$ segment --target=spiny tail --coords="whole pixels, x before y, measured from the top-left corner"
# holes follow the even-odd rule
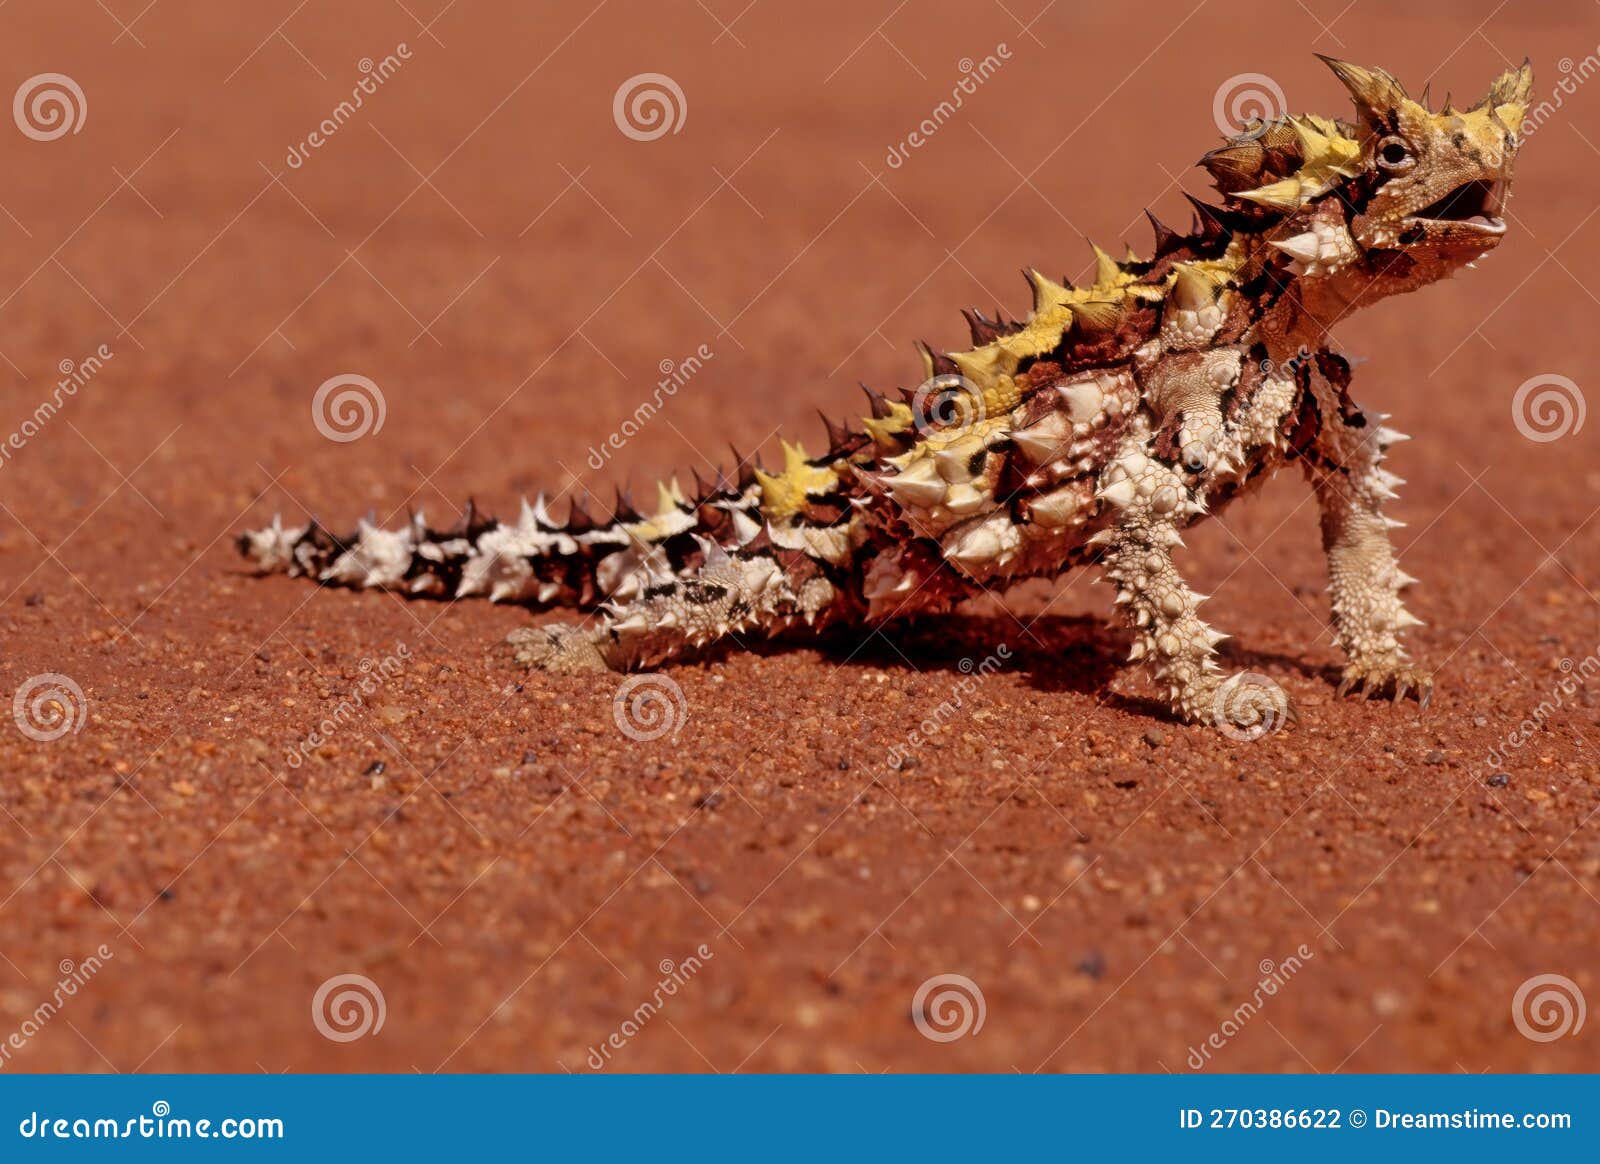
[[[575,502],[564,522],[554,519],[542,494],[532,505],[525,500],[516,523],[483,518],[471,503],[459,523],[447,530],[432,529],[420,513],[399,529],[386,530],[364,520],[352,534],[337,537],[315,521],[287,528],[276,515],[271,526],[241,534],[236,542],[242,555],[264,573],[282,572],[331,585],[387,588],[411,594],[451,598],[486,596],[492,601],[587,608],[608,601],[627,601],[673,578],[687,557],[697,554],[697,537],[731,548],[748,544],[763,531],[758,487],[746,471],[738,484],[721,479],[687,499],[675,481],[659,487],[659,512],[647,517],[637,512],[625,495],[620,496],[612,519],[598,523]]]

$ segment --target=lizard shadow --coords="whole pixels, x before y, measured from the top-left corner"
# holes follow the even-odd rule
[[[1112,688],[1116,678],[1137,668],[1128,661],[1132,633],[1092,616],[1043,615],[1030,623],[1000,616],[962,616],[940,621],[914,621],[882,625],[863,639],[859,633],[838,627],[806,642],[838,665],[951,676],[951,680],[998,673],[1017,673],[1030,688],[1043,692],[1071,692],[1093,696],[1106,705],[1137,715],[1167,720],[1173,717],[1164,702],[1153,697],[1118,693]],[[1338,669],[1276,652],[1248,648],[1231,639],[1219,646],[1219,663],[1225,675],[1240,671],[1291,671],[1310,681],[1337,681]],[[751,646],[760,653],[776,655],[798,644],[781,640]]]

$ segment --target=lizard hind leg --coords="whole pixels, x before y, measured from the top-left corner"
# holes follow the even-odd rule
[[[748,632],[772,635],[799,621],[812,622],[837,598],[833,586],[818,574],[797,582],[767,550],[730,549],[698,536],[699,560],[665,577],[656,576],[645,585],[631,588],[633,596],[626,600],[605,602],[592,622],[519,629],[507,637],[518,661],[536,669],[550,671],[625,671],[651,667],[698,648]]]

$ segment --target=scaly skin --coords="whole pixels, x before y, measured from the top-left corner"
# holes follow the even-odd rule
[[[872,392],[864,432],[829,426],[829,450],[817,458],[788,443],[776,473],[741,460],[734,474],[686,495],[675,481],[660,487],[656,513],[642,517],[625,499],[603,524],[576,507],[560,522],[539,501],[512,524],[467,517],[453,531],[431,531],[420,517],[396,532],[363,525],[350,537],[280,524],[242,536],[241,548],[258,566],[338,583],[589,609],[588,622],[523,629],[510,636],[518,661],[550,671],[646,668],[721,639],[835,624],[867,625],[946,610],[976,594],[1097,562],[1116,586],[1116,602],[1134,631],[1133,659],[1144,659],[1181,719],[1227,727],[1237,714],[1215,657],[1218,640],[1172,558],[1186,528],[1248,493],[1291,460],[1301,463],[1319,501],[1336,636],[1349,661],[1341,689],[1428,700],[1433,680],[1406,656],[1402,633],[1416,622],[1398,596],[1411,579],[1396,565],[1383,508],[1400,482],[1381,462],[1399,436],[1351,400],[1349,365],[1329,347],[1329,330],[1353,310],[1446,277],[1496,247],[1532,76],[1528,65],[1500,77],[1472,110],[1432,112],[1410,99],[1388,73],[1328,61],[1356,101],[1354,124],[1306,115],[1257,125],[1203,159],[1225,199],[1182,236],[1157,223],[1154,256],[1116,261],[1098,250],[1095,283],[1079,290],[1030,272],[1034,308],[1024,322],[993,321],[969,311],[974,348],[941,356],[923,345],[923,384],[894,403]]]

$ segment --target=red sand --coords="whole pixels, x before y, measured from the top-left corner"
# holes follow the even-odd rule
[[[5,1070],[577,1070],[702,942],[712,955],[608,1060],[620,1070],[1177,1070],[1303,944],[1311,956],[1209,1062],[1220,1071],[1592,1069],[1596,1028],[1541,1044],[1517,1033],[1512,995],[1531,975],[1565,974],[1598,1002],[1597,694],[1582,691],[1498,766],[1482,757],[1599,644],[1596,424],[1549,444],[1526,441],[1511,424],[1511,394],[1536,374],[1592,375],[1600,87],[1579,88],[1524,151],[1509,241],[1475,273],[1359,318],[1342,338],[1362,356],[1356,394],[1419,438],[1399,451],[1405,568],[1423,578],[1415,643],[1440,678],[1431,712],[1335,699],[1314,509],[1295,479],[1195,536],[1185,562],[1229,641],[1226,661],[1280,681],[1300,704],[1301,724],[1250,744],[1173,724],[1158,711],[1088,577],[1023,590],[916,632],[745,654],[673,669],[689,712],[676,741],[632,742],[612,724],[613,679],[520,676],[494,647],[525,611],[333,591],[240,573],[230,536],[281,511],[339,522],[423,504],[437,519],[468,496],[505,513],[520,491],[642,483],[787,431],[816,438],[815,408],[855,410],[854,382],[909,383],[913,338],[959,342],[961,304],[1022,306],[1021,264],[1085,271],[1084,235],[1147,247],[1141,207],[1180,222],[1193,159],[1216,141],[1208,100],[1230,74],[1269,72],[1295,107],[1342,112],[1344,99],[1311,50],[1386,64],[1409,82],[1474,98],[1505,63],[1533,56],[1543,89],[1600,41],[1592,4],[1529,4],[1104,6],[608,4],[536,18],[514,4],[322,4],[5,9],[4,77],[66,72],[86,94],[83,131],[49,143],[0,132],[0,336],[8,432],[50,395],[59,364],[108,346],[113,358],[0,468],[1,693],[42,672],[67,674],[86,694],[83,730],[51,744],[0,731],[0,1043],[102,942],[113,956],[3,1064]],[[633,73],[670,74],[688,101],[681,133],[636,143],[612,123],[611,94]],[[335,444],[311,424],[312,391],[339,372],[372,377],[388,406],[382,432]],[[983,1028],[947,1043],[922,1037],[910,1016],[919,984],[950,972],[972,978],[985,999]],[[317,986],[344,972],[369,976],[386,1000],[382,1031],[333,1043],[311,1021]],[[296,769],[284,757],[397,644],[410,655],[361,716]],[[714,357],[601,472],[585,458],[701,343]],[[886,156],[1002,40],[1012,57],[899,169]],[[296,170],[286,157],[400,41],[412,56]],[[901,769],[885,758],[1002,643],[1013,655]]]

